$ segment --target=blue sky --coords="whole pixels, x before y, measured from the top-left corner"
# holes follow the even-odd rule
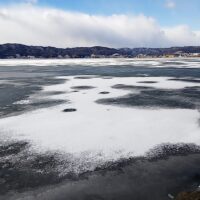
[[[92,46],[97,45],[115,47],[162,47],[177,46],[200,45],[200,0],[0,0],[0,26],[5,28],[1,30],[0,43],[14,42],[27,44],[63,47],[86,46]]]
[[[159,23],[164,26],[174,25],[179,24],[186,24],[190,25],[194,29],[200,27],[200,0],[174,0],[175,7],[170,9],[166,5],[168,1],[162,0],[40,0],[40,5],[46,5],[71,10],[84,12],[92,14],[104,14],[108,15],[112,14],[121,13],[142,14],[154,17],[159,20]]]
[[[200,29],[200,0],[140,0],[38,0],[37,4],[40,6],[45,6],[57,8],[72,11],[82,12],[90,14],[106,15],[117,14],[132,14],[136,15],[138,14],[142,14],[156,18],[161,26],[171,26],[179,24],[185,24],[189,25],[193,29]],[[6,4],[23,2],[23,0],[0,0],[0,4]],[[168,8],[167,5],[168,2],[174,2],[174,8]]]

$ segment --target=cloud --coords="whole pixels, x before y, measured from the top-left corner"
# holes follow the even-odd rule
[[[4,7],[0,8],[0,24],[1,30],[0,39],[0,43],[20,43],[32,45],[38,45],[62,47],[89,46],[93,46],[97,45],[113,47],[165,47],[179,45],[200,45],[200,35],[198,31],[195,32],[191,30],[186,26],[182,26],[163,28],[159,26],[155,19],[142,15],[135,16],[129,15],[113,15],[109,16],[89,15],[88,14],[72,12],[49,8],[44,8],[26,4],[26,5]]]
[[[174,9],[176,7],[176,3],[172,0],[167,0],[165,6],[166,4],[166,7],[170,9]]]
[[[170,40],[171,44],[171,45],[182,46],[188,46],[192,45],[197,46],[195,45],[200,45],[200,32],[196,31],[197,32],[190,30],[191,29],[187,26],[185,25],[181,25],[179,26],[167,28],[164,29],[165,34],[169,42]]]

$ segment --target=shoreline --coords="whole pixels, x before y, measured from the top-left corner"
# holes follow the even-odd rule
[[[200,55],[199,57],[194,56],[188,57],[187,56],[183,57],[184,56],[176,57],[166,57],[162,56],[164,57],[146,57],[142,58],[136,57],[104,57],[100,58],[102,57],[92,58],[88,57],[80,58],[82,57],[76,58],[53,58],[55,57],[49,58],[44,58],[46,57],[42,58],[0,58],[0,61],[7,60],[81,60],[79,59],[85,60],[89,60],[87,59],[93,60],[110,59],[117,59],[115,60],[126,59],[130,60],[132,59],[137,60],[141,60],[158,59],[167,59],[171,60],[178,59],[200,59]]]

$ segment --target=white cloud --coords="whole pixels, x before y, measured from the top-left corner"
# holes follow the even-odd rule
[[[176,3],[172,0],[167,0],[165,5],[166,5],[167,8],[174,9],[176,7]]]
[[[25,4],[27,5],[4,7],[0,8],[0,24],[1,30],[0,39],[0,43],[19,43],[35,45],[46,45],[61,47],[88,46],[92,46],[97,45],[113,47],[161,47],[179,45],[200,45],[200,34],[191,30],[186,26],[179,26],[171,28],[163,28],[158,25],[155,19],[141,15],[136,16],[122,15],[101,16],[95,15],[90,15],[82,13],[71,12],[48,8],[42,8],[35,6]]]
[[[169,42],[170,40],[171,45],[181,46],[183,45],[187,46],[192,45],[200,45],[200,34],[197,30],[196,32],[191,30],[190,29],[188,26],[184,25],[182,25],[178,26],[169,28],[165,28],[164,30],[165,34],[168,39]]]

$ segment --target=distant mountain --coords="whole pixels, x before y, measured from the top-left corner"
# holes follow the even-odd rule
[[[135,57],[141,54],[151,56],[160,56],[169,55],[173,55],[178,54],[176,55],[183,54],[191,54],[200,53],[200,46],[187,46],[185,47],[179,47],[161,48],[142,48],[124,49],[119,49],[123,52],[126,52],[126,54],[130,55],[134,57]]]
[[[91,58],[100,57],[137,57],[141,56],[152,57],[158,57],[168,55],[192,54],[199,53],[200,55],[200,47],[196,46],[181,47],[161,48],[125,48],[117,49],[97,46],[93,47],[88,47],[66,48],[45,47],[39,46],[30,46],[19,44],[4,44],[0,46],[0,59],[15,58],[88,58],[93,57]]]

